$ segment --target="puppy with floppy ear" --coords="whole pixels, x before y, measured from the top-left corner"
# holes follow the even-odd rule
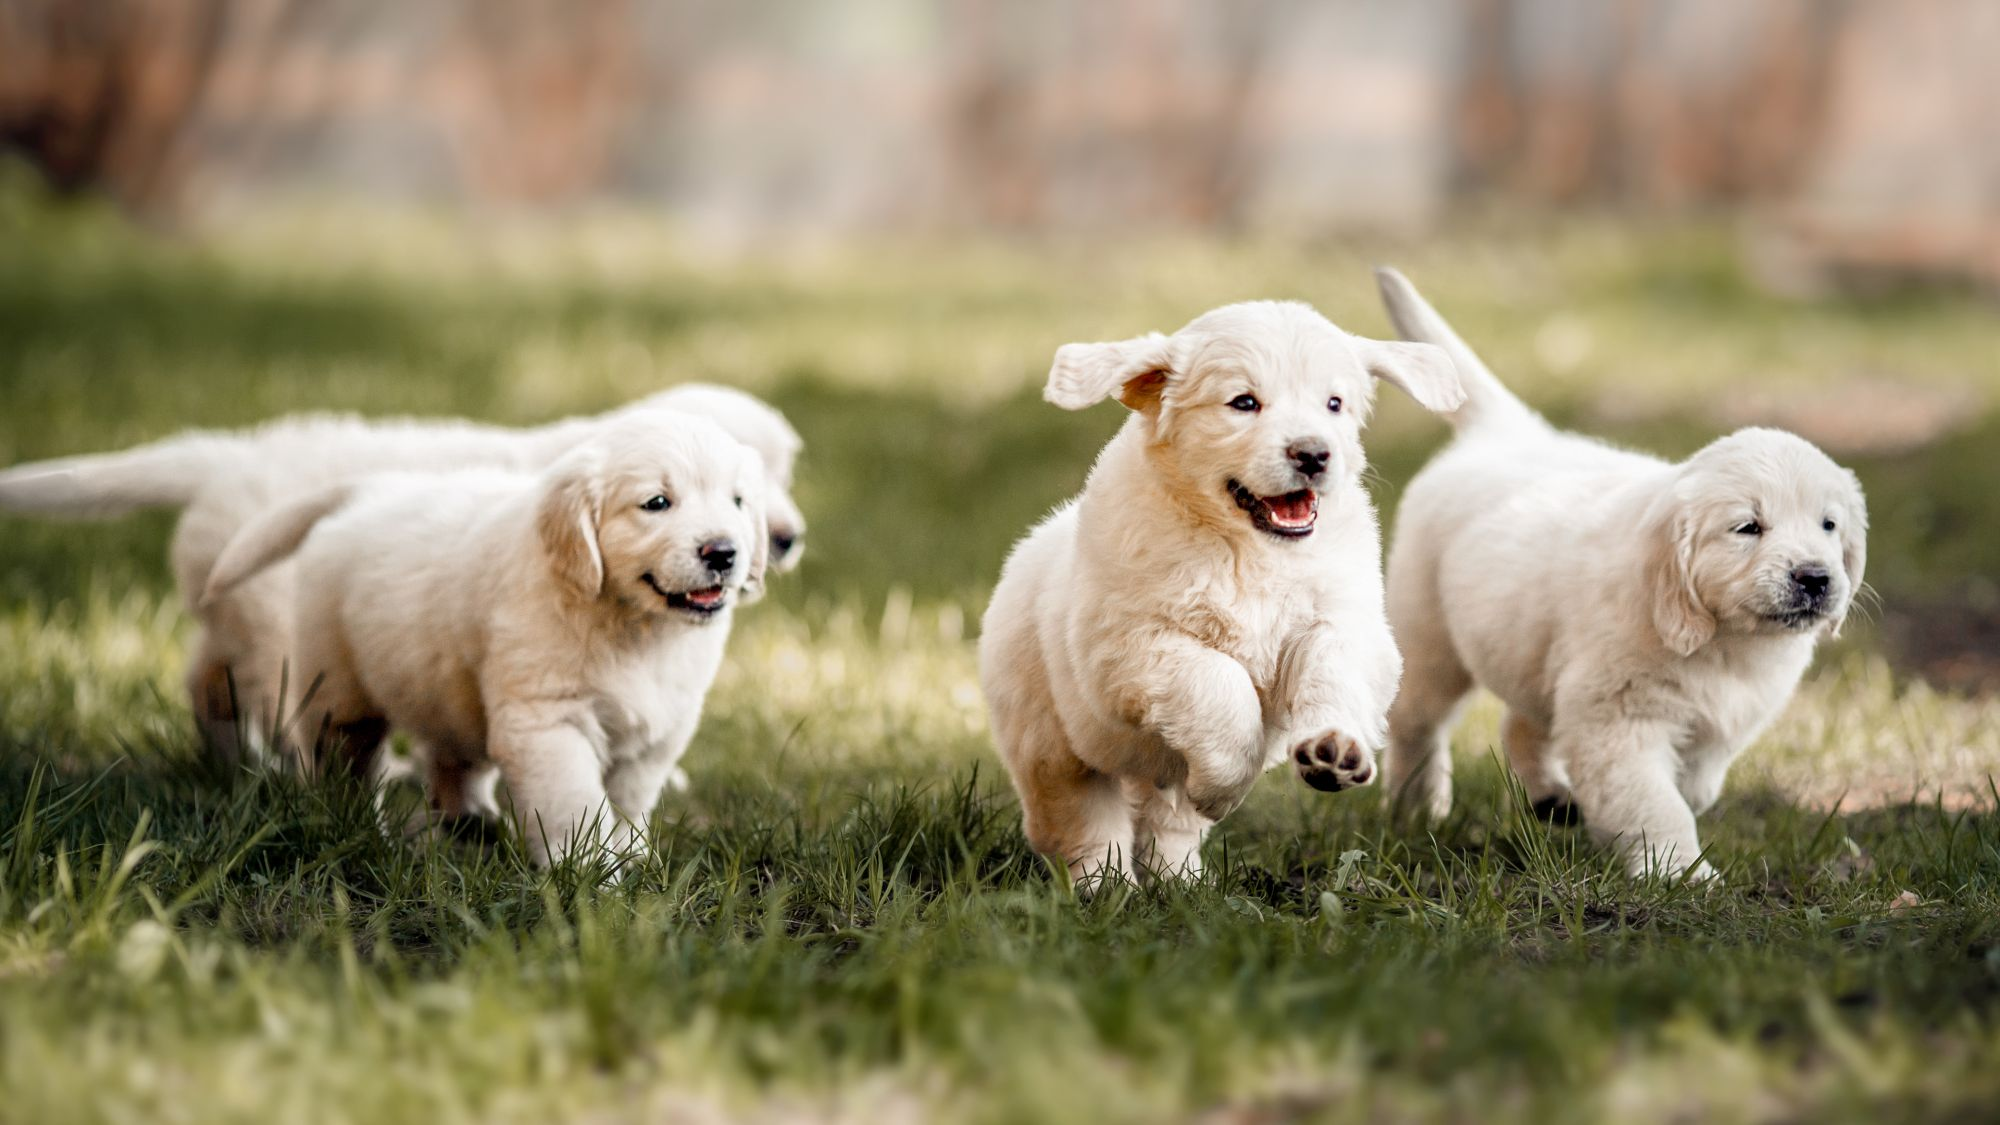
[[[1461,701],[1477,683],[1505,702],[1504,749],[1538,807],[1553,814],[1573,802],[1598,839],[1619,849],[1633,872],[1713,874],[1702,855],[1695,818],[1718,798],[1729,764],[1784,707],[1811,659],[1818,638],[1837,631],[1863,581],[1867,511],[1857,478],[1795,435],[1764,429],[1742,429],[1676,465],[1556,430],[1514,397],[1400,274],[1381,271],[1382,293],[1400,332],[1450,350],[1467,385],[1468,401],[1450,416],[1458,435],[1405,490],[1389,562],[1389,614],[1408,662],[1402,691],[1392,711],[1386,786],[1392,799],[1439,817],[1451,806],[1449,730]]]
[[[233,763],[258,744],[299,697],[283,698],[284,659],[292,648],[293,567],[282,561],[204,601],[221,552],[244,527],[267,511],[375,472],[486,468],[534,471],[546,467],[613,418],[654,410],[673,410],[708,417],[763,459],[768,483],[769,541],[760,547],[777,570],[791,570],[800,559],[805,522],[789,493],[801,439],[778,410],[739,389],[703,384],[681,384],[606,415],[520,430],[449,420],[367,420],[344,416],[293,416],[244,433],[193,432],[127,451],[20,465],[0,471],[0,509],[82,518],[105,518],[148,506],[183,509],[172,547],[172,564],[181,591],[201,624],[200,640],[189,661],[188,688],[211,753]]]
[[[405,730],[420,743],[430,800],[441,816],[492,815],[495,772],[505,779],[533,857],[546,864],[587,838],[623,851],[643,844],[643,825],[694,733],[727,638],[733,604],[760,591],[769,556],[763,473],[757,457],[703,417],[651,411],[609,421],[539,476],[496,471],[375,475],[275,509],[251,524],[223,551],[211,581],[211,600],[294,552],[299,575],[294,669],[320,684],[305,731],[337,734],[354,771],[366,777],[375,748],[390,728]]]
[[[996,741],[1023,805],[1025,831],[1034,848],[1063,860],[1077,880],[1115,872],[1192,875],[1207,828],[1237,805],[1263,770],[1288,759],[1315,788],[1331,790],[1369,783],[1400,663],[1384,619],[1377,524],[1359,475],[1365,463],[1359,438],[1377,378],[1396,383],[1432,409],[1451,409],[1462,395],[1448,357],[1427,346],[1364,340],[1342,332],[1303,304],[1255,302],[1215,309],[1174,334],[1059,348],[1044,393],[1055,406],[1080,410],[1113,396],[1134,413],[1097,460],[1081,495],[1032,531],[1012,551],[985,616],[979,658]]]

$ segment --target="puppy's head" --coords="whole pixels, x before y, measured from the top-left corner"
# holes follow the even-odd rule
[[[1867,512],[1858,479],[1804,439],[1781,431],[1751,428],[1717,440],[1680,466],[1672,487],[1655,508],[1654,573],[1651,577],[1655,623],[1668,646],[1685,656],[1718,634],[1755,635],[1838,631],[1864,578]]]
[[[1375,379],[1390,380],[1432,411],[1455,409],[1465,396],[1448,354],[1429,344],[1377,341],[1349,335],[1301,303],[1260,301],[1224,306],[1199,317],[1171,337],[1155,334],[1121,342],[1068,344],[1058,350],[1044,398],[1067,409],[1081,409],[1112,395],[1144,418],[1150,454],[1192,511],[1213,520],[1245,526],[1275,539],[1301,539],[1313,534],[1321,495],[1356,478],[1365,464],[1359,433],[1372,401]]]
[[[700,622],[716,618],[737,599],[752,600],[761,593],[770,550],[761,459],[707,418],[664,411],[641,411],[619,417],[550,468],[538,517],[538,530],[556,574],[583,598],[610,601],[644,618],[665,617]]]
[[[756,452],[763,463],[767,485],[770,567],[787,573],[797,566],[804,549],[805,518],[791,496],[795,463],[804,443],[781,413],[757,397],[737,389],[710,384],[692,383],[679,385],[647,399],[644,406],[701,415],[716,422],[735,439]]]

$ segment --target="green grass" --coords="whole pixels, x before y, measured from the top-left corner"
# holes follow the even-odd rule
[[[1735,272],[1729,238],[1716,230],[1486,229],[1418,245],[885,245],[800,256],[715,253],[628,215],[469,233],[417,217],[334,215],[177,242],[10,190],[0,205],[0,463],[314,408],[463,413],[516,422],[606,406],[683,377],[738,381],[778,400],[808,439],[799,497],[812,522],[806,565],[743,619],[689,763],[694,790],[658,810],[658,857],[600,887],[598,871],[530,872],[510,848],[418,847],[382,835],[364,795],[337,786],[216,773],[200,764],[177,680],[187,630],[164,570],[165,517],[86,526],[0,520],[0,1121],[819,1120],[1153,1121],[1990,1118],[2000,1099],[2000,830],[1989,776],[2000,761],[2000,702],[1936,691],[1885,662],[1883,634],[1865,624],[1822,662],[1785,718],[1746,759],[1704,831],[1728,882],[1713,891],[1627,881],[1577,833],[1531,822],[1493,757],[1495,714],[1478,707],[1459,738],[1461,807],[1432,833],[1392,827],[1369,792],[1328,798],[1274,773],[1213,838],[1206,881],[1072,899],[1020,840],[1016,810],[985,736],[970,640],[1001,555],[1026,523],[1077,486],[1116,409],[1067,416],[1035,393],[1055,344],[1166,327],[1228,298],[1299,295],[1359,331],[1383,332],[1365,264],[1400,262],[1524,390],[1563,418],[1674,453],[1717,431],[1713,400],[1751,382],[1837,402],[1849,379],[1881,378],[1985,401],[2000,385],[1989,310],[1951,293],[1801,305],[1761,296]],[[1871,576],[1889,606],[1921,598],[1974,605],[2000,568],[1999,426],[1980,408],[1915,449],[1856,457],[1876,513]],[[1371,441],[1385,504],[1440,438],[1435,423],[1386,398]]]

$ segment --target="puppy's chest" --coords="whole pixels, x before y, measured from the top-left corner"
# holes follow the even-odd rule
[[[1698,757],[1717,753],[1736,754],[1773,719],[1789,699],[1803,669],[1803,661],[1786,660],[1749,668],[1719,669],[1681,684],[1680,702],[1686,717],[1676,744],[1681,753]]]
[[[1310,599],[1293,594],[1252,592],[1233,596],[1197,594],[1181,604],[1178,624],[1204,646],[1226,654],[1244,666],[1261,690],[1275,679],[1281,655],[1287,645],[1319,619]]]
[[[592,714],[602,733],[608,755],[614,759],[640,756],[650,748],[679,739],[698,718],[707,685],[706,680],[692,682],[669,662],[633,662],[599,670],[592,678]]]

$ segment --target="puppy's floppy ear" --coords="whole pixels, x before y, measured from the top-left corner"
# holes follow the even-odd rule
[[[1353,336],[1353,342],[1362,364],[1373,376],[1396,385],[1421,405],[1434,412],[1447,413],[1463,405],[1467,396],[1455,364],[1445,350],[1433,344],[1401,341],[1382,341]]]
[[[1840,616],[1831,624],[1831,635],[1837,637],[1854,602],[1863,589],[1867,552],[1868,520],[1864,494],[1858,477],[1850,470],[1842,470],[1853,491],[1849,506],[1844,513],[1838,531],[1842,547],[1842,567],[1849,581],[1849,598]]]
[[[1114,394],[1129,409],[1144,412],[1156,411],[1171,370],[1171,342],[1168,336],[1154,333],[1124,341],[1068,344],[1058,348],[1044,392],[1045,400],[1066,410],[1082,410]]]
[[[1697,529],[1681,501],[1670,492],[1660,500],[1646,530],[1651,540],[1645,579],[1655,626],[1667,647],[1680,656],[1690,656],[1713,638],[1717,621],[1701,601],[1693,576]]]
[[[545,489],[537,512],[537,529],[557,577],[583,595],[594,598],[602,592],[605,579],[604,563],[598,540],[597,524],[601,503],[601,459],[593,449],[579,448],[557,462],[546,477]]]

